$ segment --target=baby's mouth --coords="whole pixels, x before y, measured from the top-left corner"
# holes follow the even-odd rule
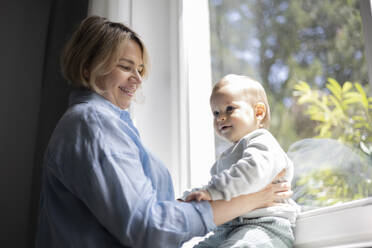
[[[223,125],[225,126],[221,126],[220,129],[221,132],[224,132],[231,128],[233,126]]]

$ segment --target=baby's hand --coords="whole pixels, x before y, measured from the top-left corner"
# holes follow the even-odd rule
[[[203,201],[208,201],[212,200],[209,192],[205,190],[199,190],[194,192],[193,192],[189,194],[186,198],[186,202],[193,201],[200,201],[205,200]]]

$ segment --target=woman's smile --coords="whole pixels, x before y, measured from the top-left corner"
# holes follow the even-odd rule
[[[119,86],[119,89],[124,93],[131,97],[134,96],[134,95],[136,91],[136,87],[130,87],[132,88],[127,87]]]

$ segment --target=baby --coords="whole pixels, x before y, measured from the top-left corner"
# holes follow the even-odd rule
[[[277,141],[267,129],[270,123],[270,110],[265,91],[261,84],[245,76],[235,75],[226,75],[214,86],[210,99],[210,103],[214,118],[214,129],[218,135],[234,144],[223,152],[211,169],[212,177],[207,185],[199,189],[195,189],[190,192],[186,192],[183,197],[184,201],[203,200],[213,201],[220,200],[228,200],[237,196],[256,192],[262,189],[272,181],[278,173],[285,169],[286,173],[283,180],[291,182],[293,175],[293,164],[282,149]],[[194,247],[292,247],[294,240],[292,228],[300,207],[291,199],[266,208],[257,209],[216,228],[213,234]]]

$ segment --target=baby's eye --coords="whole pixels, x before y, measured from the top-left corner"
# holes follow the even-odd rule
[[[219,114],[219,112],[217,111],[213,111],[213,116],[217,117]]]
[[[228,113],[231,113],[234,109],[232,106],[228,106],[226,109],[227,114]]]

